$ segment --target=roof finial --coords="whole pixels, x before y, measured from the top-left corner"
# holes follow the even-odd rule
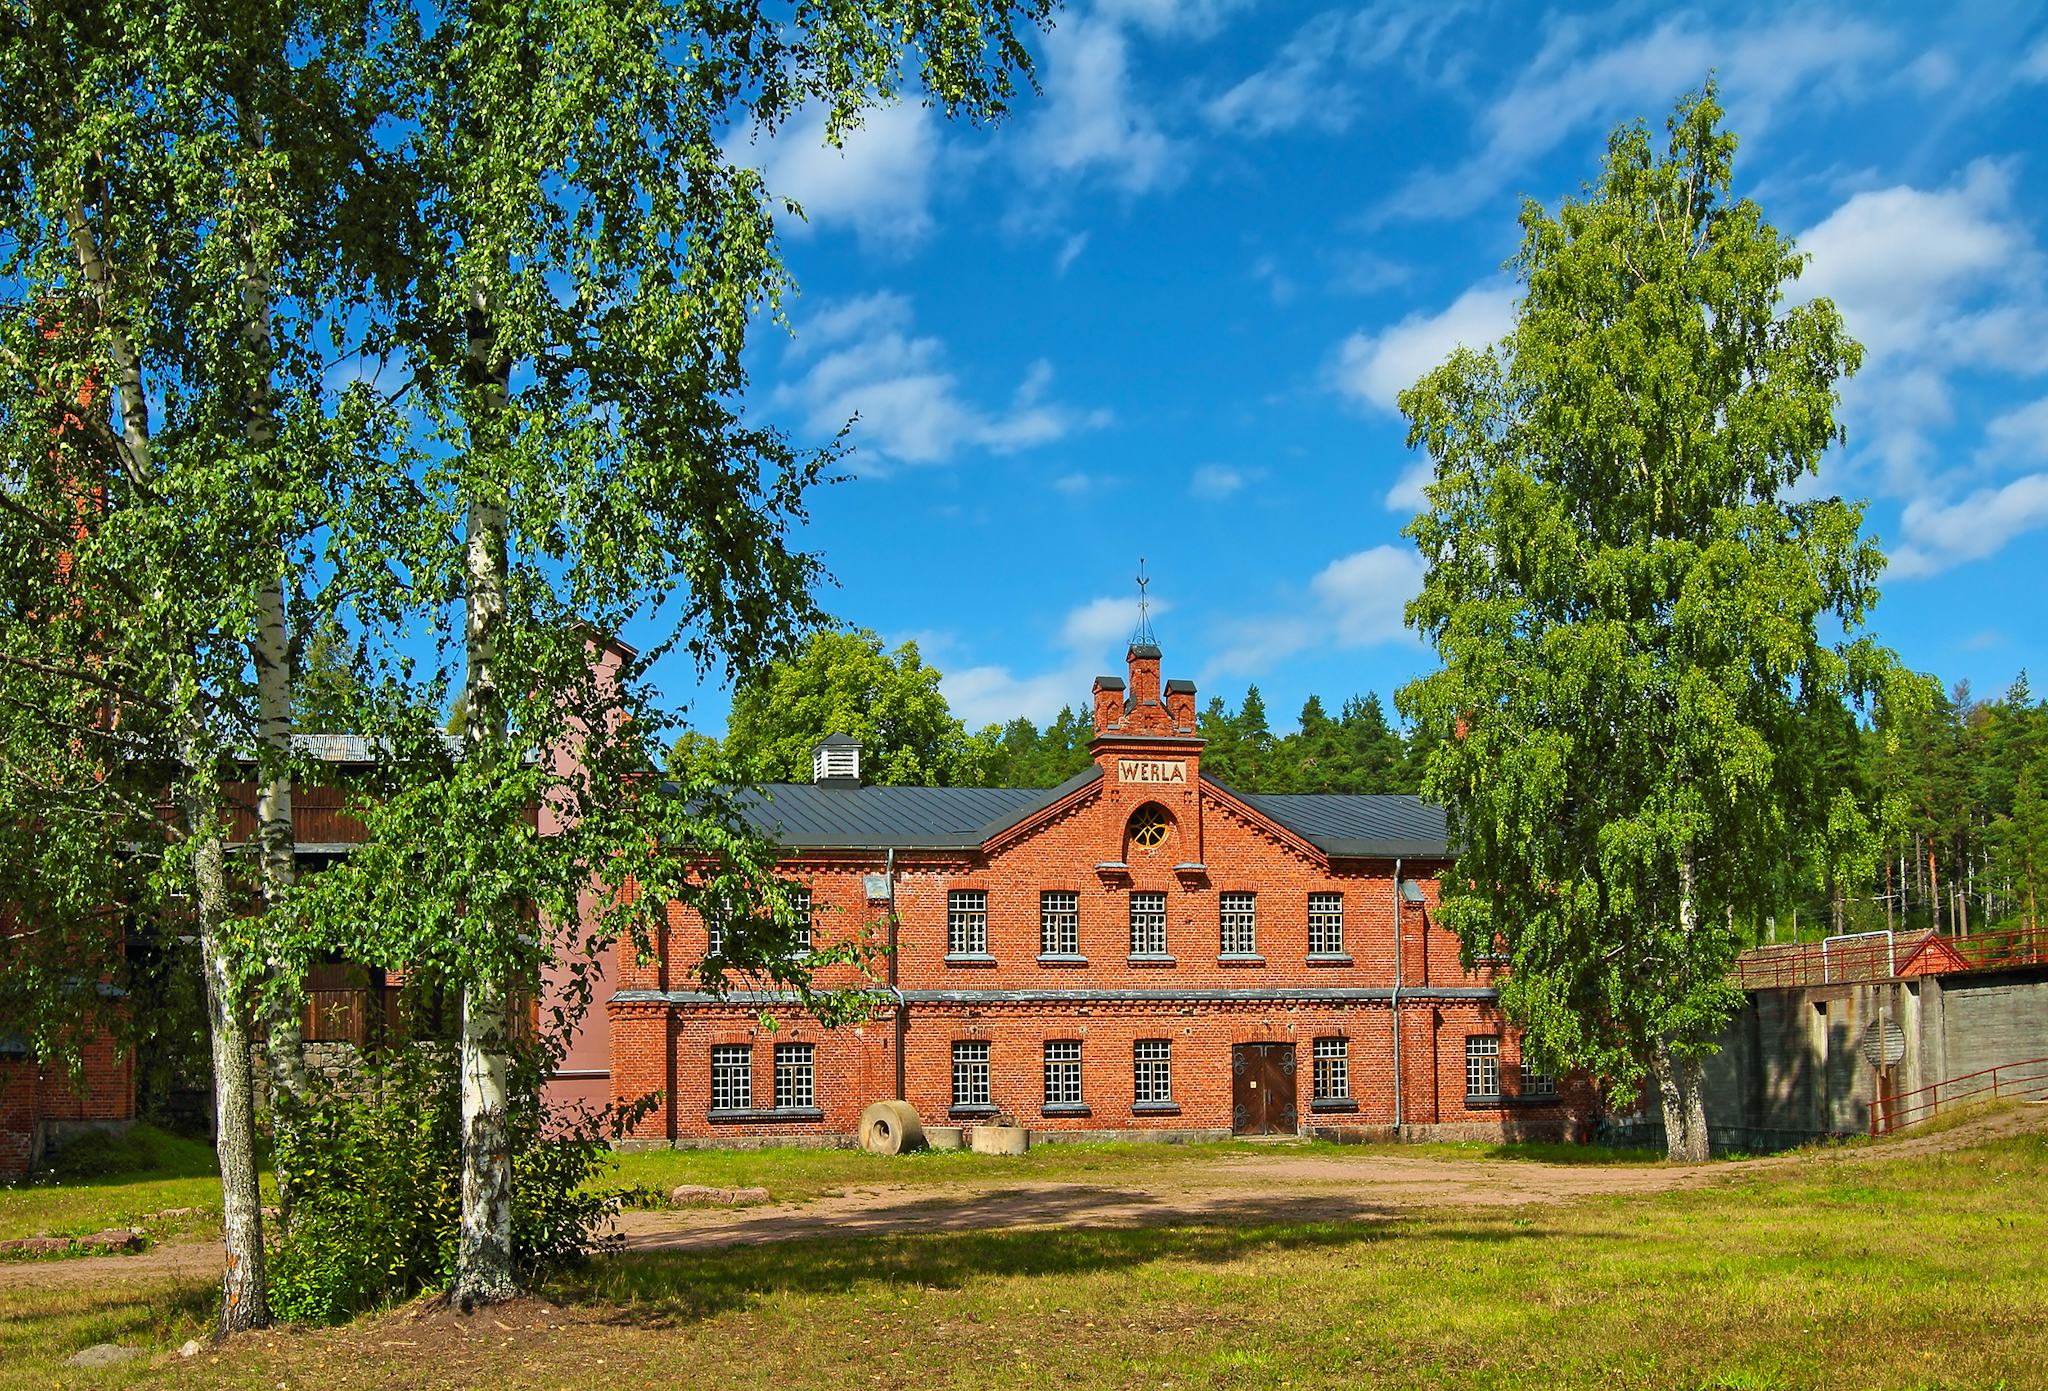
[[[1145,558],[1141,557],[1137,581],[1139,593],[1137,626],[1130,641],[1132,646],[1156,646],[1156,641],[1149,619],[1148,577]]]

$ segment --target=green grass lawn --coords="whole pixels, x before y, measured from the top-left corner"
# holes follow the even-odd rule
[[[1549,1206],[1428,1212],[1354,1223],[1298,1223],[1249,1184],[1243,1210],[1193,1225],[1149,1229],[961,1233],[810,1241],[712,1252],[614,1257],[548,1286],[538,1298],[464,1320],[403,1310],[334,1330],[278,1330],[183,1363],[161,1353],[205,1326],[208,1293],[201,1281],[107,1281],[88,1290],[40,1291],[0,1284],[0,1386],[147,1385],[317,1388],[600,1385],[623,1387],[1354,1387],[1886,1388],[2044,1386],[2048,1374],[2048,1138],[2037,1132],[1904,1159],[1827,1152],[1674,1193],[1585,1199]],[[677,1181],[862,1182],[856,1156],[671,1156]],[[159,1359],[91,1374],[56,1365],[86,1342],[144,1342]],[[1110,1148],[1043,1154],[1053,1165],[1138,1162]],[[1200,1151],[1145,1162],[1200,1164]]]
[[[0,1187],[0,1239],[40,1235],[83,1235],[109,1228],[136,1226],[144,1215],[182,1208],[195,1209],[192,1218],[150,1223],[151,1237],[218,1229],[220,1194],[214,1152],[207,1143],[174,1136],[140,1123],[123,1136],[81,1136],[55,1154],[51,1170],[26,1183]]]
[[[1201,1166],[1223,1155],[1256,1156],[1275,1154],[1274,1146],[1239,1141],[1181,1145],[1140,1142],[1088,1142],[1039,1145],[1020,1157],[978,1155],[967,1151],[925,1151],[905,1156],[877,1156],[856,1150],[775,1148],[756,1150],[651,1150],[621,1154],[615,1174],[606,1180],[664,1193],[681,1184],[767,1188],[773,1200],[798,1202],[849,1189],[908,1186],[950,1187],[1024,1181],[1106,1182]],[[1367,1146],[1315,1142],[1288,1145],[1281,1151],[1290,1156],[1358,1157],[1367,1154],[1602,1165],[1639,1165],[1663,1162],[1661,1155],[1650,1151],[1539,1143],[1493,1144],[1388,1144]]]

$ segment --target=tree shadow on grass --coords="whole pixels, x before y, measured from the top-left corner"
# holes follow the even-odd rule
[[[218,1278],[186,1282],[170,1277],[145,1284],[127,1280],[114,1280],[93,1285],[38,1288],[26,1286],[0,1294],[0,1362],[19,1368],[18,1358],[46,1358],[54,1362],[86,1346],[103,1342],[149,1346],[195,1324],[204,1329],[218,1306]]]
[[[1401,1221],[1415,1214],[1345,1196],[1256,1196],[1186,1205],[1118,1190],[1081,1188],[1056,1191],[1028,1190],[978,1195],[977,1200],[892,1204],[851,1219],[811,1223],[801,1236],[774,1226],[772,1235],[715,1248],[648,1247],[619,1254],[556,1280],[552,1294],[565,1302],[613,1306],[600,1321],[629,1327],[670,1328],[748,1308],[767,1295],[830,1295],[873,1283],[956,1290],[977,1281],[1006,1277],[1072,1277],[1140,1269],[1159,1260],[1224,1265],[1264,1252],[1334,1253],[1400,1238]],[[1498,1221],[1430,1228],[1432,1240],[1507,1244],[1547,1236],[1548,1228],[1504,1210]],[[999,1203],[1003,1226],[992,1230],[983,1207],[986,1202]]]

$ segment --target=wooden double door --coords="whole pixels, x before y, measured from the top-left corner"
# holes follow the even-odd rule
[[[1240,1135],[1298,1134],[1296,1095],[1296,1046],[1291,1043],[1246,1043],[1232,1046],[1233,1102],[1233,1133]]]

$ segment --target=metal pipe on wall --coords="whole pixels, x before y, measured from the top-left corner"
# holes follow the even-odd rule
[[[885,864],[887,917],[888,982],[894,1001],[894,1023],[895,1099],[906,1099],[906,1065],[905,1056],[909,1006],[899,985],[898,970],[898,925],[896,905],[895,866],[895,849],[891,847],[886,851]]]
[[[1401,883],[1402,859],[1398,857],[1394,861],[1393,884],[1393,940],[1395,969],[1391,1005],[1393,1041],[1394,1108],[1394,1125],[1397,1136],[1403,1124],[1402,1037],[1400,1010],[1400,997],[1403,980],[1402,916],[1403,906]]]

